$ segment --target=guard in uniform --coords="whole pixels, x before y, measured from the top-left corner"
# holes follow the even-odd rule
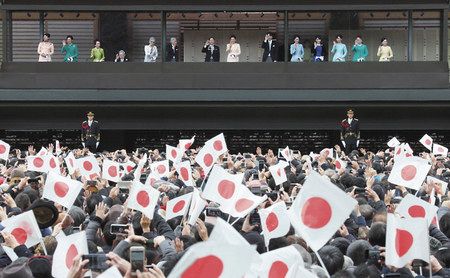
[[[94,113],[90,112],[87,115],[88,120],[82,122],[82,130],[81,137],[82,145],[87,148],[92,152],[96,152],[98,146],[100,142],[100,129],[98,121],[94,121]]]
[[[354,118],[354,114],[353,110],[349,109],[347,112],[347,118],[341,121],[341,131],[340,136],[342,144],[345,148],[346,152],[348,155],[351,151],[356,150],[359,145],[360,138],[359,123],[358,119]]]

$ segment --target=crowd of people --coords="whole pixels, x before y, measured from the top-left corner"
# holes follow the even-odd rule
[[[447,188],[443,188],[436,182],[424,182],[419,191],[389,183],[388,179],[394,163],[394,149],[382,146],[377,150],[369,151],[361,149],[346,153],[336,144],[330,156],[330,150],[309,154],[292,153],[292,159],[284,169],[288,180],[278,185],[268,168],[285,159],[271,149],[263,150],[257,147],[254,153],[222,153],[214,163],[231,174],[243,173],[244,178],[242,182],[254,194],[267,197],[255,210],[241,218],[230,217],[214,202],[207,200],[206,207],[191,225],[186,222],[186,217],[180,216],[166,220],[168,203],[172,199],[203,189],[208,179],[208,173],[195,161],[203,147],[191,141],[183,152],[181,161],[187,161],[192,167],[192,184],[185,183],[174,164],[170,161],[170,171],[150,183],[160,194],[152,219],[139,211],[129,208],[128,191],[119,184],[136,179],[146,185],[151,174],[152,163],[167,160],[170,154],[156,149],[139,148],[134,153],[121,150],[92,153],[86,148],[74,149],[52,144],[38,152],[30,145],[27,150],[11,149],[8,159],[2,161],[0,177],[1,199],[0,212],[2,247],[0,254],[1,277],[52,277],[52,263],[57,246],[61,244],[61,234],[68,236],[85,231],[89,254],[105,255],[106,267],[102,269],[93,268],[88,258],[78,255],[66,264],[71,267],[67,277],[83,277],[90,269],[94,278],[108,267],[117,267],[121,277],[167,277],[189,249],[207,241],[220,217],[233,225],[234,229],[261,254],[292,245],[300,254],[305,267],[313,277],[359,277],[428,277],[428,270],[436,277],[450,277],[450,201]],[[302,192],[302,187],[312,172],[317,172],[343,192],[358,202],[344,223],[318,252],[322,263],[305,240],[296,233],[292,226],[285,236],[270,239],[266,245],[258,211],[283,202],[289,207]],[[430,265],[410,262],[404,267],[398,268],[385,264],[386,229],[387,213],[394,213],[400,201],[409,194],[413,194],[425,200],[433,199],[434,205],[439,206],[437,223],[429,225],[429,243],[431,256]],[[29,170],[29,158],[39,156],[42,152],[58,158],[59,174],[81,182],[83,186],[72,207],[66,210],[61,205],[42,198],[43,189],[49,174]],[[101,166],[107,160],[121,163],[123,174],[118,182],[107,181],[103,174],[93,177],[86,177],[76,168],[71,175],[67,158],[72,155],[76,160],[93,154]],[[42,236],[41,243],[28,248],[17,234],[5,231],[4,221],[30,211],[34,211]],[[416,150],[422,158],[429,160],[432,166],[429,175],[448,183],[450,179],[450,158]],[[142,271],[132,272],[132,248],[144,248],[145,262]],[[116,224],[123,224],[127,227],[117,232],[111,231]],[[271,277],[285,277],[286,272],[273,272]],[[221,275],[198,276],[194,275],[182,277],[226,277]],[[6,252],[7,247],[14,251],[15,257]],[[346,167],[342,167],[342,161],[346,161]],[[257,277],[249,274],[244,277]]]
[[[279,58],[278,54],[280,46],[274,38],[273,33],[267,33],[261,45],[264,50],[262,58],[262,62],[276,62]],[[78,48],[72,35],[68,35],[62,42],[62,46],[61,51],[64,55],[64,62],[78,62]],[[348,55],[347,45],[343,43],[343,35],[337,35],[333,41],[333,45],[331,51],[332,57],[331,62],[345,62]],[[39,62],[52,62],[51,56],[54,54],[54,46],[50,39],[50,34],[46,33],[38,46]],[[220,62],[220,47],[216,44],[215,39],[212,37],[205,42],[201,52],[205,53],[205,62]],[[361,36],[357,36],[351,49],[352,53],[352,62],[364,62],[369,54],[368,47],[364,44]],[[322,62],[327,61],[328,54],[326,45],[323,42],[321,36],[316,36],[312,50],[312,62]],[[231,35],[229,41],[226,45],[226,51],[227,55],[226,62],[239,62],[239,57],[241,54],[241,48],[235,35]],[[300,41],[300,36],[295,36],[293,43],[289,46],[290,62],[304,62],[305,49]],[[377,50],[377,54],[380,62],[390,62],[393,58],[393,52],[386,38],[382,38]],[[150,36],[149,44],[144,46],[144,62],[156,62],[159,54],[155,38]],[[178,62],[180,58],[179,50],[176,37],[172,37],[167,47],[164,59],[168,62]],[[105,53],[99,40],[95,40],[90,56],[91,62],[105,62]],[[127,62],[126,54],[124,50],[119,50],[113,62]]]

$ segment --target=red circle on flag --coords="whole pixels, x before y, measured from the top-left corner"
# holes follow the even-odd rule
[[[39,157],[35,158],[34,157],[33,164],[34,166],[38,168],[42,167],[44,163],[43,159]]]
[[[23,229],[19,227],[12,230],[11,233],[15,238],[16,240],[20,245],[25,244],[26,240],[27,242],[27,236],[28,238],[27,232]]]
[[[186,143],[185,146],[186,151],[187,150],[191,147],[191,143]]]
[[[269,271],[268,278],[282,278],[286,277],[286,275],[289,269],[287,265],[284,262],[280,261],[275,261],[271,266]]]
[[[408,153],[404,156],[409,157],[413,156],[411,155],[413,154]]]
[[[56,163],[54,158],[53,156],[50,160],[49,164],[51,168],[55,168],[56,167]]]
[[[304,225],[310,228],[315,229],[319,229],[323,227],[328,224],[331,218],[332,214],[332,210],[330,205],[325,199],[318,197],[312,197],[307,200],[304,205],[301,212],[301,218]]]
[[[288,157],[289,155],[289,151],[286,149],[284,152],[285,156]]]
[[[241,212],[251,207],[254,203],[253,201],[245,198],[242,198],[238,200],[235,205],[235,208],[237,212]]]
[[[150,201],[150,200],[149,196],[147,192],[143,190],[141,190],[137,195],[136,197],[137,203],[143,207],[147,207],[149,205]]]
[[[89,161],[84,161],[83,166],[83,168],[87,171],[91,171],[93,167],[92,163]]]
[[[0,145],[0,154],[2,154],[6,152],[6,147],[4,145]]]
[[[398,256],[401,257],[403,256],[408,252],[412,245],[414,240],[412,234],[409,232],[405,230],[400,229],[396,229],[395,242],[395,249]]]
[[[166,172],[166,168],[165,165],[160,164],[160,165],[157,166],[157,172],[160,174],[164,174]]]
[[[408,212],[409,215],[414,218],[424,218],[426,216],[426,212],[424,208],[422,206],[416,205],[412,205],[414,206],[409,207]]]
[[[181,200],[179,201],[174,205],[173,209],[173,213],[177,213],[183,209],[185,205],[186,201],[185,203],[185,200]]]
[[[408,181],[413,180],[417,173],[417,168],[413,165],[405,165],[401,170],[401,176],[403,180]]]
[[[117,167],[113,166],[111,166],[108,168],[108,172],[109,176],[114,177],[116,177],[118,173],[117,172]]]
[[[426,145],[430,145],[431,144],[431,140],[430,139],[426,139],[425,142]]]
[[[217,151],[221,151],[223,149],[223,145],[221,141],[220,140],[216,140],[213,144],[214,149]]]
[[[213,158],[211,154],[207,153],[203,158],[203,161],[206,166],[209,167],[211,166],[213,162]]]
[[[221,197],[222,197],[225,199],[229,199],[234,195],[235,189],[236,186],[235,186],[234,182],[233,182],[229,180],[223,180],[219,182],[218,187],[217,189]]]
[[[172,149],[171,154],[173,159],[175,159],[176,158],[178,153],[177,152],[175,149]]]
[[[127,168],[127,172],[131,172],[132,171],[134,167],[130,165],[128,165]]]
[[[66,262],[66,267],[70,269],[72,266],[74,262],[74,258],[78,255],[78,251],[76,246],[73,244],[71,244],[67,251],[66,255],[65,264]]]
[[[219,278],[223,272],[224,266],[222,260],[218,257],[213,255],[209,255],[198,259],[185,270],[181,276],[181,278]]]
[[[438,147],[438,152],[444,152],[444,148],[442,147]]]
[[[74,163],[72,158],[69,158],[69,162],[72,167],[74,167]]]
[[[181,167],[180,170],[180,174],[183,180],[185,181],[189,180],[189,173],[187,168],[185,167]]]
[[[156,179],[152,178],[151,177],[149,182],[152,187],[156,181]]]
[[[281,176],[281,168],[278,168],[276,172],[276,173],[280,178]]]
[[[59,182],[55,182],[54,187],[55,194],[59,197],[62,198],[66,196],[69,190],[69,186],[66,183],[58,181]]]
[[[276,214],[274,212],[270,212],[266,219],[266,227],[269,232],[271,232],[277,228],[279,224],[278,218]]]
[[[395,154],[399,155],[401,152],[401,148],[398,148],[397,153]]]

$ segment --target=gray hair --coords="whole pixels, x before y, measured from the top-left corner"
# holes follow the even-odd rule
[[[175,37],[171,37],[170,40],[171,43],[175,42],[177,39]]]
[[[119,54],[123,53],[121,54],[126,54],[124,50],[120,50],[119,53]]]
[[[154,37],[150,37],[149,40],[149,42],[155,42],[156,41]]]

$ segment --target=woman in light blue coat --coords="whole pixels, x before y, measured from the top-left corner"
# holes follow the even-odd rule
[[[299,36],[296,36],[294,40],[294,42],[290,47],[290,54],[292,55],[291,62],[302,62],[304,57],[304,48],[302,44],[300,42],[299,44],[300,38]]]
[[[347,49],[346,45],[342,43],[342,35],[337,35],[335,41],[333,41],[333,47],[331,51],[332,54],[334,54],[333,58],[333,62],[345,62],[345,61],[347,54]]]

